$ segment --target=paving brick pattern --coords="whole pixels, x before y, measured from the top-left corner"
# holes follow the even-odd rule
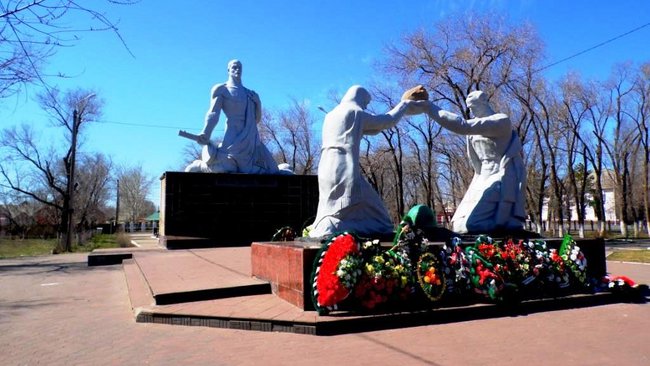
[[[84,254],[65,255],[0,261],[0,365],[321,365],[344,364],[367,365],[550,365],[650,365],[650,304],[621,304],[535,313],[524,316],[508,317],[324,337],[316,337],[297,334],[145,323],[136,323],[131,308],[124,273],[121,266],[88,267]],[[650,266],[608,262],[609,272],[628,275],[640,282],[650,283]]]

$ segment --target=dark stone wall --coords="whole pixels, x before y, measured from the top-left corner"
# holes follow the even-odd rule
[[[277,230],[285,226],[290,226],[296,230],[302,230],[303,226],[310,224],[316,213],[318,202],[318,187],[317,176],[230,174],[205,173],[166,172],[161,178],[161,197],[160,242],[170,249],[249,245],[254,241],[268,241]]]

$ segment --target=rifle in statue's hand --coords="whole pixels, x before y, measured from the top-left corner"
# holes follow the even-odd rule
[[[193,134],[184,130],[179,130],[178,135],[185,138],[192,140],[200,144],[204,145],[206,144],[205,140],[202,139],[200,135]]]
[[[178,135],[185,138],[189,139],[203,145],[201,159],[208,164],[211,164],[216,158],[218,147],[210,144],[209,140],[206,141],[202,139],[200,135],[193,134],[184,130],[179,130]]]

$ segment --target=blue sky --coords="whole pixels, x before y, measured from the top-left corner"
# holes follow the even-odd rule
[[[225,81],[227,61],[239,58],[244,64],[243,84],[257,91],[265,108],[276,110],[287,107],[293,99],[308,101],[318,118],[322,115],[315,109],[317,105],[330,106],[328,94],[332,90],[343,92],[351,85],[368,83],[376,77],[372,64],[383,57],[385,46],[420,28],[430,28],[445,17],[463,15],[469,11],[503,13],[514,22],[529,21],[534,25],[545,44],[548,63],[559,60],[650,22],[650,2],[646,0],[615,1],[507,0],[479,1],[373,1],[313,0],[165,1],[144,0],[133,6],[106,6],[107,17],[118,21],[120,32],[135,57],[131,56],[115,36],[107,32],[86,33],[75,47],[60,50],[50,61],[48,72],[61,72],[75,77],[64,80],[49,80],[63,89],[79,87],[96,89],[105,102],[103,121],[87,128],[83,150],[104,152],[120,165],[142,164],[150,175],[157,178],[165,171],[183,169],[182,151],[188,140],[176,136],[179,128],[197,132],[202,127],[212,85]],[[579,71],[584,77],[604,80],[616,63],[627,61],[639,62],[650,61],[650,26],[544,71],[551,80],[571,70]],[[0,100],[0,127],[26,122],[40,126],[46,143],[53,128],[48,127],[45,115],[32,100],[37,90],[31,87],[15,97]],[[158,204],[159,186],[157,180],[150,198]],[[212,137],[218,137],[223,130],[222,120]],[[79,19],[69,19],[74,26]]]

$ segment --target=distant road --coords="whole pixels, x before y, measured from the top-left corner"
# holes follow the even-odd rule
[[[650,249],[650,239],[643,238],[645,239],[626,239],[605,240],[605,246],[609,249]]]

